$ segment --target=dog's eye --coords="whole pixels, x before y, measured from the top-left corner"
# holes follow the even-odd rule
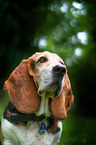
[[[47,61],[47,58],[43,57],[41,57],[37,62],[43,63]]]

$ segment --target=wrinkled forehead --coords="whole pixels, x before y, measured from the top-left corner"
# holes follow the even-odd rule
[[[33,57],[32,57],[35,62],[37,62],[41,57],[45,57],[50,61],[54,61],[63,62],[63,61],[57,54],[48,52],[49,51],[46,51],[42,52],[38,52],[33,55]]]

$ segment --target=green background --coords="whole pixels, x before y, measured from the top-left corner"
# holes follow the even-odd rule
[[[68,74],[71,82],[73,92],[75,99],[70,111],[69,110],[67,119],[63,121],[63,131],[61,139],[60,145],[96,145],[96,107],[96,95],[95,91],[96,85],[96,2],[93,0],[78,0],[74,1],[70,0],[36,0],[32,1],[6,0],[0,0],[0,119],[9,100],[8,95],[3,89],[3,85],[5,81],[11,73],[15,68],[20,63],[22,59],[26,59],[33,54],[38,51],[44,51],[46,50],[58,54],[64,61],[66,65],[68,70]],[[1,137],[1,131],[0,133],[0,139]]]

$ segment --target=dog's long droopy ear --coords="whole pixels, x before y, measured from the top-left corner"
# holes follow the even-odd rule
[[[56,96],[53,100],[52,98],[51,106],[51,110],[54,117],[59,120],[64,120],[67,116],[67,111],[68,111],[70,107],[72,102],[73,102],[74,98],[74,96],[72,94],[71,85],[66,71],[65,78],[62,91],[60,94],[61,95]]]
[[[22,61],[19,65],[12,73],[9,77],[7,81],[6,79],[4,86],[4,89],[8,91],[9,95],[9,97],[11,101],[16,108],[16,109],[22,113],[30,114],[35,112],[38,108],[40,104],[40,99],[37,93],[37,90],[32,76],[30,76],[28,69],[28,65],[29,59],[25,60],[22,60]]]

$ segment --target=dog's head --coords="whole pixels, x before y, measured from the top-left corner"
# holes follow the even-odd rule
[[[11,102],[12,102],[18,111],[29,114],[34,113],[39,116],[43,114],[47,116],[49,116],[51,112],[55,118],[61,120],[65,119],[66,117],[66,113],[69,109],[71,104],[73,101],[73,97],[70,82],[67,73],[66,65],[65,67],[63,60],[57,55],[46,51],[45,52],[35,53],[31,58],[30,56],[27,60],[23,60],[18,67],[14,70],[10,76],[6,82],[5,80],[4,88],[8,91]]]
[[[58,95],[61,91],[63,86],[64,78],[64,77],[66,73],[66,66],[65,66],[63,61],[58,55],[50,53],[45,51],[46,52],[41,53],[37,53],[31,57],[29,59],[29,65],[28,63],[29,70],[29,74],[32,76],[34,76],[34,79],[37,85],[39,95],[42,96],[42,94],[48,93],[54,97]]]

